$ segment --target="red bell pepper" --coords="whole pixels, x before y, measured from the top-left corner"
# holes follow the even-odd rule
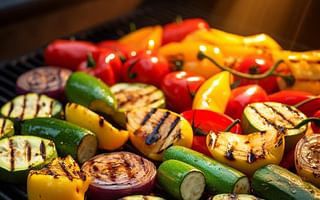
[[[303,91],[289,90],[283,90],[269,95],[269,100],[273,102],[277,102],[293,106],[307,99],[314,97],[311,93]]]
[[[205,78],[201,76],[195,74],[191,72],[183,71],[179,71],[173,72],[167,74],[164,78],[162,82],[161,87],[166,97],[166,101],[168,108],[176,112],[180,113],[187,110],[190,110],[192,107],[193,98],[196,92],[205,80]]]
[[[148,51],[140,51],[137,55],[128,59],[123,66],[121,72],[121,76],[124,82],[138,82],[155,85],[160,88],[163,79],[170,71],[169,63],[165,57],[161,56],[154,52]]]
[[[211,131],[217,133],[220,131],[224,131],[232,124],[234,120],[228,116],[224,114],[219,113],[207,110],[189,110],[182,113],[181,114],[192,126],[194,134],[192,147],[191,148],[206,155],[211,156],[206,144],[206,135]],[[241,133],[241,128],[239,124],[235,124],[230,130],[231,132],[239,134]]]
[[[46,65],[62,67],[67,68],[72,70],[76,70],[78,65],[84,60],[87,58],[88,53],[92,53],[92,52],[97,50],[98,48],[92,43],[85,41],[65,40],[59,39],[52,42],[48,45],[44,51],[44,60]]]
[[[112,85],[120,81],[120,73],[122,65],[121,61],[118,55],[113,51],[109,49],[100,49],[102,50],[95,51],[90,54],[88,54],[88,59],[80,63],[77,70],[86,72],[99,78],[104,81],[107,85]]]
[[[268,101],[268,96],[264,89],[258,85],[254,84],[251,85],[241,86],[232,90],[231,95],[228,102],[225,113],[229,116],[235,119],[241,119],[243,111],[246,106],[251,103],[258,102],[263,102]]]
[[[97,47],[101,48],[105,48],[110,49],[116,52],[119,56],[121,60],[121,61],[125,62],[125,61],[130,55],[130,54],[132,51],[127,45],[119,43],[117,40],[105,40],[98,43],[97,42]]]
[[[199,18],[189,18],[191,19],[186,19],[182,21],[179,21],[171,23],[164,25],[163,30],[162,45],[172,42],[179,42],[185,38],[188,34],[194,31],[201,29],[207,29],[210,27],[208,23],[203,19]]]

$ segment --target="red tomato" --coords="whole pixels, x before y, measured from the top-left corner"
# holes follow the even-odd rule
[[[166,101],[169,108],[176,112],[180,113],[186,110],[188,110],[192,108],[192,104],[193,98],[196,92],[200,86],[205,80],[205,78],[201,76],[195,74],[191,72],[182,71],[178,71],[176,72],[172,72],[166,75],[163,80],[161,85],[161,89],[162,89],[166,97]]]
[[[229,125],[233,123],[233,119],[226,115],[208,110],[189,110],[182,113],[181,114],[192,126],[194,134],[192,147],[191,148],[206,155],[211,156],[206,144],[206,135],[211,131],[217,133],[220,131],[224,131]],[[241,128],[239,124],[235,124],[230,131],[237,134],[241,133]]]
[[[234,69],[241,72],[251,74],[261,74],[265,72],[271,68],[273,64],[273,62],[269,59],[262,55],[249,55],[245,57],[244,57],[240,63],[235,66]],[[253,80],[241,78],[236,77],[235,75],[235,80],[240,80],[240,86],[251,84],[257,84],[259,85],[269,94],[279,91],[278,82],[277,83],[277,78],[276,76],[272,76],[259,80]]]
[[[110,49],[116,52],[120,56],[121,60],[125,60],[124,61],[129,57],[131,51],[129,47],[124,44],[119,43],[117,40],[106,40],[98,43],[97,46],[100,48],[105,48]]]
[[[72,70],[76,70],[78,66],[81,62],[87,58],[88,54],[93,52],[97,50],[97,47],[92,43],[85,41],[63,40],[59,39],[50,43],[44,51],[44,58],[46,65],[57,66],[71,69]]]
[[[203,19],[199,18],[193,18],[189,19],[186,19],[180,22],[175,22],[164,25],[163,30],[162,45],[172,42],[179,42],[183,39],[190,33],[197,30],[201,29],[205,29],[209,28],[209,24]]]
[[[269,95],[269,101],[282,103],[285,104],[294,106],[295,105],[307,99],[314,97],[311,93],[303,91],[287,90],[283,90]]]
[[[256,85],[252,84],[254,85],[241,86],[232,90],[231,95],[229,99],[225,113],[229,116],[235,119],[241,119],[242,114],[244,109],[248,104],[256,102],[263,102],[268,101],[268,96],[264,89],[259,86],[260,85]]]
[[[123,81],[130,82],[138,82],[155,85],[155,86],[160,87],[162,81],[166,74],[170,72],[169,64],[165,57],[158,55],[152,51],[151,53],[147,52],[139,53],[135,56],[131,57],[127,60],[122,68],[121,73]]]

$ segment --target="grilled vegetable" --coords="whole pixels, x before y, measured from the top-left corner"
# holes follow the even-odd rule
[[[39,200],[43,199],[48,200],[66,199],[67,200],[83,200],[85,196],[85,193],[89,186],[90,182],[90,178],[81,170],[77,163],[73,160],[71,156],[68,156],[64,158],[57,158],[43,168],[39,170],[31,170],[28,176],[27,185],[28,200]]]
[[[184,162],[193,166],[200,170],[204,173],[206,181],[206,188],[209,192],[214,193],[249,193],[250,189],[249,179],[241,172],[237,170],[225,165],[218,162],[200,153],[190,149],[180,146],[172,146],[165,151],[164,156],[164,160],[175,159]]]
[[[21,95],[16,97],[12,100],[3,105],[1,109],[1,115],[12,119],[24,120],[33,118],[38,117],[59,117],[62,110],[62,104],[57,101],[45,95],[33,93],[27,93],[29,94]]]
[[[151,196],[137,195],[131,195],[133,196],[128,196],[118,199],[119,200],[166,200],[163,198],[155,196]]]
[[[252,133],[247,135],[240,135],[229,132],[221,132],[217,134],[213,132],[207,135],[207,145],[210,152],[214,159],[218,161],[226,164],[235,168],[241,171],[250,176],[259,168],[267,164],[273,163],[274,164],[279,164],[282,158],[284,151],[284,136],[282,133],[275,130],[267,130],[269,131],[264,131]]]
[[[127,129],[129,132],[129,136],[130,140],[135,147],[142,153],[146,156],[154,160],[161,160],[162,158],[163,151],[167,148],[172,145],[179,145],[189,147],[191,147],[192,143],[192,128],[188,121],[179,115],[175,113],[165,109],[147,108],[141,109],[136,109],[132,111],[127,114]]]
[[[12,121],[8,119],[2,118],[0,116],[0,139],[4,137],[9,137],[13,135],[14,135],[14,125]]]
[[[138,194],[148,194],[153,187],[155,182],[156,174],[156,169],[153,163],[135,154],[128,152],[121,151],[123,152],[116,152],[97,155],[86,162],[82,165],[82,170],[88,173],[92,178],[88,193],[88,198],[98,200],[103,199],[115,199],[129,195]]]
[[[313,135],[307,135],[301,139],[300,140],[297,144],[295,150],[295,165],[297,172],[303,179],[312,183],[316,186],[320,188],[320,164],[319,160],[320,150],[320,136],[319,134],[315,134]]]
[[[303,181],[300,177],[293,173],[281,167],[276,165],[271,164],[258,169],[255,173],[252,180],[252,184],[253,192],[259,196],[265,199],[270,200],[276,199],[287,200],[320,199],[320,190],[311,184]]]
[[[157,180],[164,190],[171,195],[177,199],[188,200],[198,200],[202,195],[204,191],[205,187],[205,178],[202,172],[194,167],[190,165],[180,161],[176,160],[168,160],[163,162],[158,169],[157,174]]]
[[[211,197],[207,200],[263,200],[259,198],[252,195],[244,194],[238,194],[232,193],[234,194],[219,194]]]
[[[23,74],[17,79],[16,84],[16,89],[18,94],[24,94],[30,92],[38,93],[41,94],[45,94],[53,98],[59,99],[63,100],[64,94],[64,89],[66,82],[72,71],[67,69],[48,66],[44,67],[39,67],[31,70]]]
[[[74,72],[69,78],[66,85],[65,91],[68,102],[73,102],[87,107],[95,111],[103,112],[107,114],[113,114],[114,110],[115,110],[117,105],[116,101],[109,88],[106,84],[99,79],[93,76],[87,74],[83,72]]]
[[[165,98],[163,92],[152,85],[145,84],[139,83],[119,83],[114,85],[110,88],[117,102],[118,107],[118,111],[112,116],[121,126],[125,127],[126,120],[125,113],[132,110],[136,108],[142,108],[146,107],[157,108],[159,107],[164,108],[165,106]]]
[[[279,131],[285,133],[286,147],[286,151],[292,149],[307,130],[307,125],[305,125],[300,128],[293,128],[301,121],[307,117],[301,112],[294,107],[279,103],[273,102],[266,102],[264,103],[254,103],[250,104],[244,109],[242,121],[242,126],[245,132],[249,133],[252,132],[270,130],[274,130]]]
[[[57,153],[55,148],[55,144],[49,140],[33,136],[14,136],[0,140],[0,180],[7,182],[18,183],[23,183],[26,181],[29,170],[34,169],[38,169],[42,167],[46,164],[50,162],[57,157]]]
[[[98,144],[100,149],[110,150],[114,150],[119,148],[127,142],[129,135],[126,130],[119,130],[113,126],[101,116],[97,114],[85,107],[78,104],[72,103],[68,103],[65,108],[65,117],[67,121],[89,130],[95,133],[98,139]]]
[[[64,156],[71,155],[75,159],[81,163],[82,163],[92,157],[96,153],[97,147],[97,139],[94,133],[88,130],[66,121],[61,120],[52,118],[37,118],[33,119],[27,120],[21,125],[21,134],[26,135],[33,135],[53,140],[57,147],[58,152],[60,156]]]

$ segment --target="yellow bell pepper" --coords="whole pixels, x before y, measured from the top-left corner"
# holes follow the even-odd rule
[[[162,28],[159,24],[158,26],[150,26],[141,28],[124,36],[117,41],[120,41],[118,42],[127,46],[131,49],[138,51],[149,50],[157,49],[161,46],[162,40],[162,36],[163,32]]]
[[[95,133],[98,139],[98,144],[100,149],[110,150],[114,150],[119,148],[125,144],[130,136],[126,130],[119,130],[113,126],[101,116],[92,111],[85,107],[78,104],[72,103],[68,103],[65,108],[65,116],[66,120],[70,122],[78,125],[91,131]]]
[[[158,161],[162,160],[164,150],[173,145],[177,145],[184,146],[190,148],[192,144],[193,138],[193,131],[191,126],[188,121],[178,114],[168,110],[159,108],[146,108],[144,109],[136,109],[127,113],[127,128],[129,132],[130,141],[139,151],[149,158]]]
[[[279,164],[282,158],[284,151],[285,145],[284,134],[274,130],[270,130],[266,131],[253,133],[246,135],[242,135],[236,134],[229,132],[221,132],[217,134],[212,132],[207,135],[207,146],[213,158],[222,163],[224,163],[250,176],[259,168],[265,165],[270,164]]]
[[[90,182],[90,177],[85,174],[80,168],[77,163],[73,160],[71,156],[67,156],[66,158],[57,158],[45,167],[40,170],[31,170],[28,175],[27,186],[28,199],[31,200],[80,200],[84,200],[85,194],[89,186]]]
[[[207,60],[200,60],[196,57],[199,51],[200,50],[204,52],[213,59],[220,64],[223,64],[224,60],[224,57],[219,48],[215,46],[204,44],[201,42],[196,42],[190,41],[192,42],[170,43],[159,48],[159,54],[167,58],[169,62],[173,65],[173,68],[177,68],[179,70],[190,71],[202,76],[208,78],[217,73],[221,71],[216,65]]]
[[[227,71],[223,71],[213,76],[204,82],[200,87],[196,93],[195,98],[194,97],[192,108],[195,109],[205,109],[220,113],[224,113],[225,110],[231,93],[231,88],[230,86],[233,81],[233,77],[231,73]]]

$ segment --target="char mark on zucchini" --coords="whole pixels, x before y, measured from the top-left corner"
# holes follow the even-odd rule
[[[4,133],[5,135],[5,129],[4,131],[6,124],[6,120],[4,119],[5,120],[0,120],[0,121],[2,124],[1,123],[0,135],[0,139],[3,135]]]
[[[15,148],[13,142],[13,141],[14,140],[10,139],[7,141],[9,142],[10,156],[10,167],[11,171],[14,171],[15,167]]]
[[[267,107],[268,108],[270,108],[273,112],[279,116],[285,121],[288,122],[293,128],[295,125],[295,124],[284,116],[281,112],[280,110],[279,110],[275,107],[271,105],[269,105],[265,103],[263,105]],[[284,106],[287,108],[290,106]],[[290,111],[293,109],[287,109]],[[296,113],[298,112],[293,112]]]
[[[45,145],[43,141],[41,141],[40,146],[40,151],[42,159],[45,160],[46,158],[46,149]]]
[[[123,107],[128,104],[135,104],[138,100],[142,98],[146,98],[147,99],[146,103],[150,105],[153,100],[155,102],[159,100],[160,99],[151,99],[151,97],[154,93],[158,91],[158,89],[153,87],[152,86],[152,90],[145,92],[143,91],[145,90],[131,91],[133,92],[126,91],[127,95],[123,96],[118,105],[119,107]],[[146,88],[143,89],[147,90],[148,88],[147,86]],[[117,94],[119,94],[118,92]],[[119,95],[118,96],[119,98]]]
[[[279,130],[279,126],[277,125],[273,122],[272,122],[260,112],[253,106],[251,105],[248,107],[251,109],[264,120],[265,123],[272,126],[275,130]]]
[[[154,125],[153,131],[146,137],[145,142],[148,145],[150,145],[156,142],[160,139],[161,136],[159,135],[159,131],[161,127],[165,122],[167,118],[168,118],[170,114],[169,112],[165,112],[156,125],[155,127]]]
[[[25,145],[25,149],[27,161],[30,162],[32,154],[31,150],[31,146],[28,140],[27,142],[26,140]]]

